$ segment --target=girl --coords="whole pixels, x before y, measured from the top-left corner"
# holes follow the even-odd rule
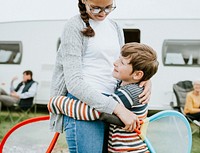
[[[112,98],[104,95],[113,93],[117,83],[117,80],[112,77],[113,63],[120,55],[120,49],[124,43],[123,32],[121,28],[113,21],[106,18],[109,13],[113,11],[116,7],[114,0],[79,0],[78,7],[79,5],[80,14],[72,18],[66,23],[61,39],[61,44],[57,53],[56,62],[52,80],[51,96],[56,96],[65,95],[68,97],[75,99],[77,98],[86,102],[89,106],[94,108],[100,112],[111,113],[115,114],[122,120],[125,125],[125,129],[129,131],[133,131],[135,127],[135,123],[137,119],[136,115],[127,109]],[[69,117],[56,115],[51,114],[51,126],[52,130],[62,132],[62,124],[64,121],[64,129],[66,132],[66,138],[70,152],[73,153],[99,153],[106,152],[107,148],[102,150],[103,147],[108,145],[103,145],[104,141],[104,123],[98,120],[91,122],[75,120]],[[139,96],[143,97],[139,100],[145,103],[149,101],[151,84],[149,80],[148,82],[143,82],[142,87],[145,83],[145,91]]]

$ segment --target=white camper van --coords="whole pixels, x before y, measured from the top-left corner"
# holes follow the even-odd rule
[[[192,80],[200,77],[200,10],[198,7],[200,3],[198,0],[189,1],[185,0],[176,0],[176,4],[173,0],[165,1],[153,0],[149,1],[141,0],[116,0],[117,8],[109,16],[117,21],[123,28],[126,42],[135,41],[145,43],[153,47],[157,52],[159,63],[160,63],[158,72],[152,79],[152,95],[149,105],[149,109],[159,110],[170,109],[170,101],[176,101],[173,93],[172,86],[175,83],[182,80]],[[49,98],[52,73],[55,61],[56,52],[59,45],[59,39],[66,21],[71,17],[78,13],[77,0],[72,0],[51,1],[45,0],[42,1],[38,0],[28,2],[24,0],[18,1],[1,1],[0,8],[0,86],[9,91],[10,81],[14,75],[21,77],[24,70],[29,69],[33,70],[33,78],[39,82],[39,86],[36,103],[43,104],[47,104]]]

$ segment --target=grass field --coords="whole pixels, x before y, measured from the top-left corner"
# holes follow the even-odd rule
[[[6,110],[2,110],[0,113],[0,143],[1,141],[4,136],[8,131],[11,128],[16,124],[17,124],[17,122],[15,123],[11,123],[10,119],[7,117],[8,113]],[[64,136],[64,134],[60,134],[57,142],[52,153],[68,153],[68,150]],[[40,108],[37,112],[38,113],[34,113],[34,111],[28,114],[29,115],[25,117],[20,120],[19,122],[24,120],[30,118],[41,116],[45,116],[49,114],[48,113],[45,107],[45,110],[44,108]],[[13,116],[13,120],[15,121],[17,120],[19,116],[17,112],[15,112],[11,115]]]
[[[0,113],[0,141],[1,141],[5,134],[14,124],[11,123],[9,119],[10,118],[6,118],[7,114],[7,112],[6,110],[2,110]],[[61,134],[54,149],[53,153],[66,153],[68,152],[67,147],[64,136],[64,134]],[[192,151],[191,153],[199,153],[200,147],[199,143],[200,141],[200,136],[198,132],[197,132],[193,134]],[[28,117],[22,119],[24,120],[28,118],[39,116],[49,115],[46,109],[42,108],[43,109],[38,110],[37,113],[29,113]],[[192,131],[193,130],[198,130],[198,127],[194,126],[196,125],[191,124]],[[15,120],[16,118],[17,120],[18,114],[16,112],[13,115]],[[152,112],[151,114],[148,115],[152,115]]]

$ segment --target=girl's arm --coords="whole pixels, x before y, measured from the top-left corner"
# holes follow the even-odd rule
[[[77,21],[75,22],[70,21],[65,27],[64,33],[63,34],[61,38],[61,44],[58,51],[57,56],[55,68],[52,81],[52,85],[51,96],[55,96],[64,95],[68,92],[82,101],[86,102],[90,107],[94,108],[100,112],[113,113],[114,110],[117,104],[117,102],[111,97],[107,97],[103,95],[96,90],[95,91],[95,87],[91,87],[88,83],[83,80],[82,67],[82,57],[84,53],[83,52],[85,46],[84,45],[86,41],[88,38],[82,36],[81,30],[84,29],[78,24],[83,24]]]

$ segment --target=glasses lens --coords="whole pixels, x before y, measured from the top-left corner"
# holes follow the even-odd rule
[[[93,14],[97,14],[101,12],[101,9],[99,8],[92,8],[91,11]]]
[[[102,8],[98,7],[100,8],[93,8],[88,4],[87,4],[89,7],[92,14],[98,14],[102,11],[103,11],[107,14],[114,10],[116,7],[112,7]]]
[[[105,13],[109,13],[114,9],[110,8],[105,8],[104,12],[105,10]]]

